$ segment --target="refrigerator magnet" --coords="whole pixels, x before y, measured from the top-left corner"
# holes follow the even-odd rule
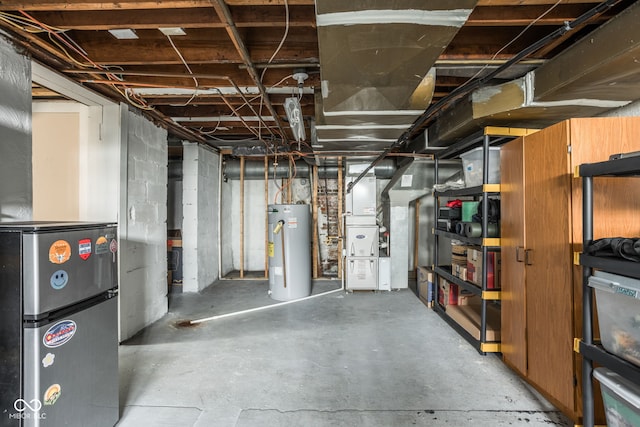
[[[57,240],[50,246],[49,251],[49,259],[51,263],[58,264],[62,264],[69,260],[71,256],[71,246],[67,241],[63,240]]]
[[[49,386],[47,390],[45,391],[43,401],[44,401],[44,405],[54,405],[60,396],[61,394],[61,386],[58,384],[51,384],[53,385]]]
[[[45,333],[43,337],[43,344],[49,348],[54,348],[62,346],[70,340],[76,334],[77,326],[75,322],[71,320],[62,320],[49,328]]]
[[[67,285],[69,277],[65,270],[58,270],[53,273],[50,279],[50,284],[53,289],[57,290],[61,290]]]
[[[48,368],[46,367],[52,366],[55,360],[55,356],[54,354],[49,352],[46,355],[42,360],[42,364],[44,368]]]
[[[117,252],[118,248],[118,244],[116,240],[117,239],[112,239],[109,246],[110,251],[115,254]]]
[[[96,255],[100,255],[104,254],[109,253],[109,243],[106,237],[102,236],[101,236],[96,240],[95,247],[95,251]]]
[[[86,260],[89,258],[92,252],[92,243],[91,239],[85,238],[87,239],[82,239],[78,241],[79,255],[81,259]]]

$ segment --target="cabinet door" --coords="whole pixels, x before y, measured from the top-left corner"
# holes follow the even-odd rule
[[[571,180],[569,172],[569,162],[567,124],[561,123],[524,138],[525,177],[524,196],[526,247],[526,302],[527,324],[528,366],[527,375],[530,381],[546,392],[559,407],[573,414],[575,409],[573,350],[573,322],[572,257],[570,212]]]
[[[526,310],[525,291],[525,265],[523,261],[525,244],[524,207],[524,178],[523,139],[519,138],[503,146],[501,150],[501,266],[501,289],[502,293],[501,312],[501,349],[505,363],[523,375],[527,374]]]

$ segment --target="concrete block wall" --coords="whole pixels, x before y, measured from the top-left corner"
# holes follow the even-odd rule
[[[182,191],[183,203],[182,235],[183,245],[183,292],[197,292],[208,286],[219,278],[218,257],[218,209],[219,179],[219,155],[208,148],[199,144],[184,142],[183,147],[183,187]]]
[[[21,220],[32,220],[32,160],[31,133],[32,123],[31,100],[31,64],[29,59],[20,53],[4,38],[0,35],[0,141],[2,155],[0,159],[0,221]]]
[[[166,314],[168,309],[167,258],[166,244],[167,240],[167,132],[133,111],[123,108],[123,148],[126,153],[126,165],[122,165],[124,174],[122,182],[126,205],[121,207],[120,231],[120,340],[125,340]]]

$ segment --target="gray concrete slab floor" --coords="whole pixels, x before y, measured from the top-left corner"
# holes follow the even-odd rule
[[[204,322],[195,326],[181,327],[179,323],[276,303],[267,296],[268,284],[265,280],[234,281],[222,280],[196,294],[172,294],[169,314],[120,346],[120,375],[121,427],[156,426],[178,427],[321,426],[568,426],[572,424],[493,355],[482,356],[410,291],[336,293],[261,311]],[[341,287],[338,281],[314,281],[313,294]]]

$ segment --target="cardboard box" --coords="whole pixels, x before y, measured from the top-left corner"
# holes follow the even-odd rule
[[[464,265],[460,264],[452,264],[452,275],[463,280],[467,280],[467,272],[466,261]]]
[[[468,252],[469,246],[463,245],[452,245],[451,247],[451,251],[452,255],[460,255],[466,257]]]
[[[466,290],[460,289],[459,290],[457,300],[457,305],[468,305],[473,302],[474,298],[478,297],[471,292]]]
[[[440,278],[438,290],[438,301],[441,306],[446,307],[450,305],[457,305],[458,301],[458,286],[449,282],[442,278]]]
[[[432,270],[426,267],[417,267],[417,280],[418,296],[423,303],[429,307],[433,307],[434,300],[435,286],[433,280],[433,274]]]
[[[454,305],[447,307],[446,314],[454,320],[475,338],[476,340],[480,340],[480,335],[481,315],[480,317],[481,303],[479,297],[475,296],[469,300],[467,305]],[[487,307],[487,315],[486,342],[500,341],[500,310],[489,303]]]
[[[474,248],[470,248],[467,253],[467,273],[466,280],[479,286],[483,285],[482,284],[483,265],[482,260],[482,251]],[[500,253],[488,251],[487,254],[487,264],[488,268],[487,275],[487,289],[500,289]]]

